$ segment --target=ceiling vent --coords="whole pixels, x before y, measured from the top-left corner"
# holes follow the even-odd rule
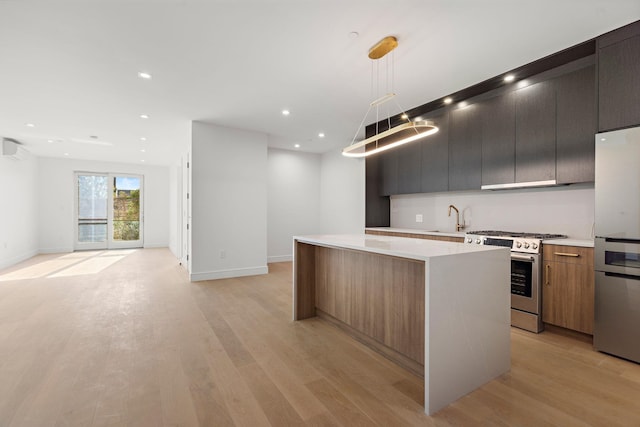
[[[22,160],[26,159],[28,155],[28,150],[24,149],[21,143],[11,138],[2,138],[2,157],[17,160]]]

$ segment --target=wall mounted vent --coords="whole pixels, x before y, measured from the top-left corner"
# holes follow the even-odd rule
[[[17,160],[24,160],[28,155],[28,150],[24,149],[21,143],[13,139],[9,138],[2,138],[2,156],[6,158]]]

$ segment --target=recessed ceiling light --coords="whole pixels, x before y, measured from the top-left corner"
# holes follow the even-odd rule
[[[143,153],[147,151],[145,149],[141,149],[140,152],[144,152]]]
[[[408,115],[405,113],[406,114],[402,114],[401,117],[403,120],[407,120],[408,119]]]
[[[290,111],[285,109],[286,110],[282,110],[282,114],[285,116],[286,116],[290,115]]]
[[[143,159],[141,159],[141,162],[145,162],[145,160]]]
[[[446,104],[451,104],[453,101],[454,100],[450,97],[447,97],[442,101]]]
[[[300,144],[295,144],[294,147],[296,148],[300,148]]]
[[[148,139],[145,137],[141,137],[140,139],[141,141],[145,141]]]
[[[353,31],[349,33],[349,38],[354,39],[358,37],[359,35],[360,34],[356,31]]]
[[[145,72],[138,72],[138,75],[140,78],[148,80],[152,78],[152,77],[149,73]]]
[[[64,156],[69,156],[69,153],[64,153]]]
[[[28,127],[32,128],[35,127],[35,124],[31,123],[26,123],[25,126]]]
[[[55,141],[51,139],[48,139],[47,141],[48,143],[52,143]]]
[[[509,74],[505,76],[504,79],[505,82],[512,82],[515,78],[516,77],[512,74]]]
[[[146,114],[142,114],[141,113],[140,118],[144,119],[148,119],[150,117]]]
[[[606,141],[606,138],[601,138],[601,141]]]
[[[98,136],[94,135],[91,135],[90,138],[93,139],[98,139]]]
[[[321,132],[318,134],[318,137],[323,138],[325,137],[325,134]]]

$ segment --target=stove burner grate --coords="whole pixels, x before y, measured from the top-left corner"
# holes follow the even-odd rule
[[[471,231],[466,234],[492,236],[508,237],[517,238],[524,238],[539,239],[543,240],[548,239],[556,239],[567,238],[567,235],[557,234],[534,233],[528,232],[513,232],[509,231],[487,230],[483,230],[479,231]]]

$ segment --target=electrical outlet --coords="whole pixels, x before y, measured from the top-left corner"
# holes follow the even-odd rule
[[[416,215],[415,219],[416,223],[422,223],[423,221],[423,215],[421,214],[416,214]]]
[[[220,250],[220,259],[225,259],[226,257],[226,251],[222,250],[221,252]]]

